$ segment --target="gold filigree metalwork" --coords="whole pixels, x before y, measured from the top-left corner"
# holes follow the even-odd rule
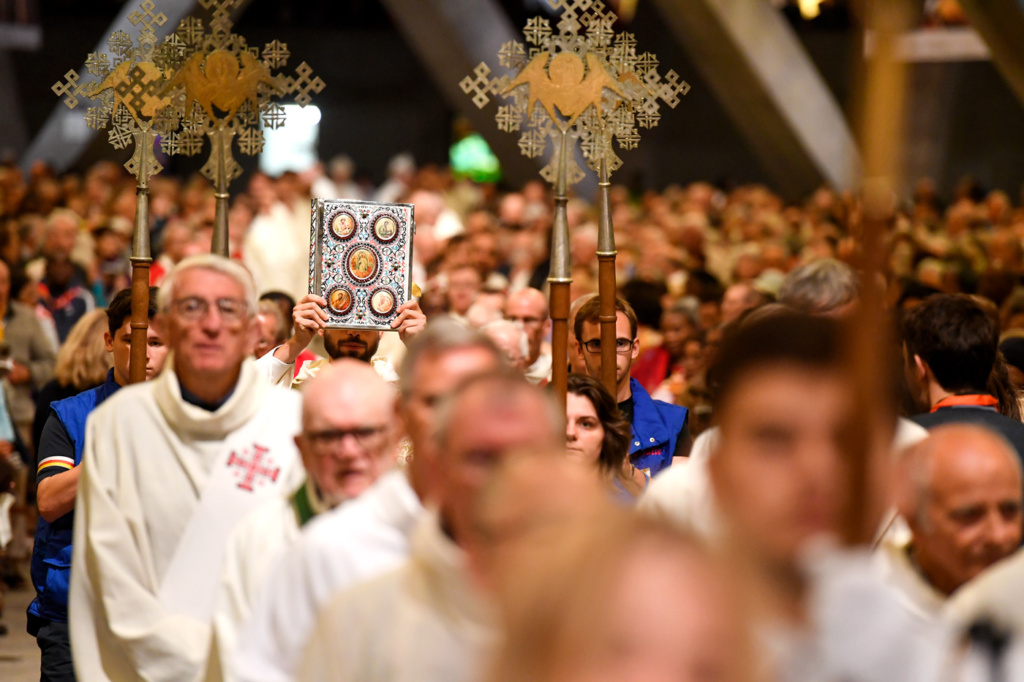
[[[130,382],[144,381],[146,374],[146,340],[149,304],[149,270],[151,262],[148,199],[150,177],[163,169],[153,149],[157,137],[173,135],[179,124],[178,118],[169,114],[171,101],[164,91],[177,65],[160,57],[155,29],[166,24],[167,16],[157,10],[153,0],[144,0],[128,17],[129,22],[140,29],[136,41],[124,31],[115,31],[107,42],[109,52],[95,52],[88,55],[85,65],[88,76],[84,81],[75,70],[68,71],[62,80],[52,86],[52,90],[73,110],[83,98],[92,101],[84,117],[88,126],[96,130],[108,129],[108,141],[118,150],[133,146],[133,154],[124,166],[137,178],[137,198],[131,254],[132,272]]]
[[[653,128],[659,123],[661,104],[674,108],[691,87],[672,70],[661,76],[657,56],[647,52],[638,53],[633,33],[613,31],[615,15],[598,0],[547,0],[551,8],[562,11],[554,28],[549,20],[540,16],[529,19],[523,31],[527,46],[513,40],[504,44],[498,54],[499,64],[512,73],[495,76],[488,65],[482,62],[459,85],[480,109],[497,97],[505,101],[494,116],[500,130],[520,133],[519,147],[524,155],[534,158],[546,152],[549,139],[559,139],[563,131],[579,140],[588,166],[599,172],[603,161],[609,174],[621,166],[621,160],[614,150],[613,140],[624,150],[636,148],[640,138],[639,130]],[[541,173],[546,179],[557,177],[559,145],[555,144],[551,159]],[[568,165],[570,184],[583,176],[570,157]],[[535,104],[540,104],[543,115],[537,116]]]
[[[158,40],[153,29],[166,23],[166,15],[157,11],[153,0],[144,0],[128,18],[133,25],[140,27],[136,41],[123,31],[115,31],[107,41],[109,52],[94,52],[89,54],[85,62],[88,80],[83,81],[76,70],[67,71],[63,79],[52,86],[53,92],[60,97],[69,108],[74,109],[83,98],[92,101],[84,117],[88,126],[96,130],[108,129],[108,140],[117,149],[125,149],[134,143],[134,153],[124,166],[137,178],[140,187],[146,187],[150,177],[163,169],[153,153],[154,143],[158,134],[167,134],[177,126],[177,121],[160,115],[170,102],[161,92],[166,82],[167,70],[154,60]]]
[[[312,102],[312,94],[321,92],[325,85],[306,62],[300,63],[293,76],[274,72],[285,67],[291,55],[285,43],[275,40],[261,48],[249,46],[244,37],[232,32],[231,12],[242,0],[200,0],[200,5],[212,13],[207,26],[197,17],[186,18],[157,50],[155,62],[175,69],[164,90],[174,116],[182,122],[181,129],[163,140],[165,152],[192,155],[203,149],[203,138],[210,139],[210,156],[200,172],[215,185],[217,200],[213,251],[227,255],[227,186],[243,172],[233,153],[235,139],[240,152],[249,155],[259,154],[265,141],[259,123],[272,130],[285,123],[285,110],[274,100],[291,95],[301,107]]]
[[[545,17],[531,17],[522,31],[530,48],[516,41],[505,42],[498,53],[499,65],[512,73],[493,75],[490,67],[482,62],[459,85],[481,110],[495,97],[504,100],[494,116],[500,131],[519,133],[519,151],[530,159],[545,155],[550,140],[554,149],[540,175],[554,186],[555,206],[552,228],[549,284],[553,357],[562,358],[567,354],[570,269],[567,205],[567,186],[583,180],[584,172],[575,161],[575,150],[578,143],[588,165],[599,177],[598,259],[603,380],[610,393],[615,394],[615,249],[609,196],[610,175],[623,164],[612,145],[615,140],[621,149],[634,149],[640,141],[639,128],[651,128],[659,124],[661,103],[674,108],[690,86],[673,71],[661,76],[657,58],[649,53],[637,53],[635,36],[613,31],[615,16],[598,0],[547,0],[552,9],[562,9],[554,29]],[[567,388],[567,367],[558,361],[552,371],[552,384],[564,407]]]

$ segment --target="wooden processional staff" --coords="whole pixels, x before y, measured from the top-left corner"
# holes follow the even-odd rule
[[[168,115],[169,99],[162,94],[166,72],[154,29],[166,23],[166,15],[155,13],[153,0],[146,0],[128,18],[140,31],[136,42],[124,31],[115,31],[108,40],[109,52],[90,52],[85,63],[87,71],[94,78],[82,84],[76,70],[67,71],[63,81],[53,85],[52,89],[73,110],[83,96],[93,102],[84,116],[87,125],[97,130],[109,128],[108,139],[117,150],[133,146],[134,153],[124,167],[137,178],[137,201],[131,255],[132,273],[130,382],[145,381],[149,298],[149,273],[151,262],[148,201],[149,178],[164,168],[155,155],[154,144],[159,135],[165,135],[177,127],[177,120]]]
[[[864,545],[872,542],[886,506],[879,486],[888,477],[883,474],[892,438],[891,429],[887,427],[895,410],[895,398],[887,384],[885,367],[893,337],[884,303],[885,244],[886,234],[895,218],[896,194],[901,188],[904,112],[906,100],[906,65],[896,55],[897,38],[912,26],[913,4],[907,0],[876,0],[860,3],[863,24],[874,34],[874,51],[866,63],[862,80],[860,118],[863,172],[861,195],[863,207],[861,224],[853,227],[857,245],[855,266],[863,284],[859,305],[848,324],[847,375],[855,390],[856,427],[845,443],[849,474],[843,522],[843,539],[847,545]]]
[[[610,175],[623,164],[613,150],[613,138],[625,150],[636,148],[640,138],[638,128],[654,128],[660,118],[660,102],[674,108],[690,86],[671,70],[662,78],[655,55],[637,52],[633,34],[613,31],[616,16],[598,0],[547,0],[552,7],[562,11],[554,30],[543,16],[529,19],[523,31],[529,49],[514,40],[503,45],[498,54],[499,64],[512,73],[492,78],[490,68],[482,62],[459,85],[479,109],[485,107],[495,95],[507,102],[498,108],[495,118],[500,131],[520,133],[519,148],[526,157],[537,158],[546,151],[550,139],[554,143],[550,161],[541,171],[541,176],[555,188],[555,202],[549,279],[553,362],[551,382],[564,408],[567,386],[568,323],[571,274],[567,212],[568,188],[585,176],[575,159],[577,141],[589,167],[599,174],[599,282],[601,337],[602,379],[612,396],[616,396],[615,365],[615,242],[609,202]]]
[[[193,155],[201,151],[203,134],[211,139],[211,155],[201,172],[214,183],[217,202],[212,252],[228,255],[228,183],[242,172],[232,155],[232,142],[237,135],[244,154],[258,154],[264,144],[261,123],[273,129],[285,124],[284,109],[272,99],[276,96],[294,95],[295,101],[303,107],[311,101],[310,92],[320,92],[325,84],[304,61],[298,68],[294,78],[270,73],[286,65],[290,55],[286,45],[274,40],[260,51],[246,45],[244,38],[231,33],[230,11],[240,4],[240,0],[209,0],[202,5],[212,9],[211,32],[205,33],[200,18],[188,17],[158,45],[154,27],[162,27],[167,20],[152,0],[144,0],[128,19],[141,30],[136,41],[123,31],[115,31],[108,40],[109,52],[90,53],[84,65],[93,78],[85,83],[74,69],[51,88],[73,110],[83,97],[93,102],[85,114],[86,125],[98,130],[109,128],[108,139],[117,150],[133,145],[134,153],[125,166],[137,179],[137,202],[131,254],[132,289],[130,382],[145,381],[151,255],[148,201],[149,178],[163,169],[154,149],[159,139],[163,153]]]

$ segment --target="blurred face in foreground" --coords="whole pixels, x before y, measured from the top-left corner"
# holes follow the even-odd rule
[[[562,647],[545,682],[735,682],[748,680],[744,624],[725,581],[696,551],[649,540],[632,547],[611,588],[603,597],[604,603],[595,606],[592,620],[586,624],[588,631],[580,646]]]
[[[709,463],[716,499],[737,542],[752,551],[758,561],[783,570],[795,567],[800,551],[810,539],[837,531],[846,471],[840,446],[851,430],[852,400],[839,372],[790,363],[780,363],[750,370],[730,390],[717,409],[721,434],[720,447]]]
[[[436,411],[438,404],[446,395],[471,377],[497,369],[499,361],[492,351],[482,346],[453,349],[445,352],[424,354],[421,359],[413,368],[412,392],[401,401],[399,409],[405,429],[411,440],[417,461],[433,447],[432,437],[436,423]]]
[[[484,380],[469,386],[456,397],[450,413],[447,436],[438,453],[438,492],[442,517],[455,541],[462,544],[472,537],[472,531],[476,524],[476,510],[481,492],[497,467],[513,454],[519,452],[554,450],[558,445],[549,410],[542,391],[527,384],[513,383],[507,380]]]

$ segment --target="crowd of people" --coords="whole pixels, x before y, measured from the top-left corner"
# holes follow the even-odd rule
[[[822,188],[802,202],[787,203],[763,186],[717,187],[701,182],[636,195],[617,185],[610,194],[617,249],[616,390],[602,385],[596,208],[583,196],[568,202],[572,267],[569,357],[553,357],[546,285],[553,200],[539,180],[506,192],[400,156],[378,189],[357,181],[349,158],[274,178],[256,173],[230,204],[230,259],[210,255],[215,197],[203,179],[158,176],[150,182],[153,244],[146,383],[127,387],[130,344],[129,245],[135,210],[135,183],[117,166],[103,161],[80,175],[0,167],[0,475],[2,576],[7,586],[36,591],[27,622],[40,647],[43,680],[782,680],[1024,679],[1024,559],[1022,554],[1024,329],[1024,212],[1006,195],[964,180],[946,202],[927,180],[896,206],[885,237],[884,296],[892,353],[850,373],[848,341],[868,283],[855,270],[863,211],[858,195]],[[391,332],[328,328],[325,299],[309,292],[310,201],[313,196],[409,202],[416,207],[412,276],[421,295],[398,306]],[[878,471],[861,488],[876,536],[867,546],[838,546],[854,492],[848,446],[857,431],[869,431]],[[883,423],[857,423],[856,372],[875,372],[887,388]],[[564,409],[548,388],[553,368],[563,362],[571,369]]]

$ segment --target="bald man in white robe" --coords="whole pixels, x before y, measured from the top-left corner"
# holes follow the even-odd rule
[[[399,432],[394,409],[395,394],[370,365],[360,361],[342,358],[324,368],[303,387],[303,429],[295,439],[307,474],[306,479],[298,489],[269,500],[242,520],[229,539],[213,617],[213,638],[206,679],[212,681],[227,679],[240,628],[250,616],[253,604],[274,561],[298,539],[301,528],[321,514],[359,496],[395,465]]]

